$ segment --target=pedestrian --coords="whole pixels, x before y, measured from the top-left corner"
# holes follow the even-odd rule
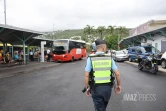
[[[4,63],[8,64],[9,67],[11,63],[10,55],[8,51],[7,51],[5,55],[3,61],[4,59]]]
[[[107,105],[111,96],[112,89],[113,85],[114,78],[113,77],[113,73],[115,73],[117,83],[116,87],[115,92],[119,94],[121,92],[120,79],[120,75],[116,65],[114,61],[110,56],[110,55],[105,54],[106,52],[106,43],[104,40],[98,39],[95,42],[97,50],[95,54],[90,54],[88,58],[87,59],[87,63],[86,63],[84,80],[86,92],[87,97],[88,96],[92,95],[93,102],[95,107],[95,111],[106,111]]]
[[[21,54],[20,52],[22,58],[24,58],[24,54],[23,50],[21,50]]]
[[[51,58],[50,52],[50,48],[48,48],[47,53],[48,59],[47,57],[47,62],[50,62],[50,56]]]
[[[33,51],[31,49],[29,53],[31,61],[33,61]]]

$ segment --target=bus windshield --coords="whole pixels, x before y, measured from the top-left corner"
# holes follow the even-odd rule
[[[54,42],[54,49],[53,53],[56,54],[65,54],[68,49],[68,41],[66,40],[58,40]]]

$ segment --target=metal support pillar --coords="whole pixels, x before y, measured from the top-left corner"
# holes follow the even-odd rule
[[[130,46],[131,44],[133,43],[128,40],[124,40],[129,43]]]
[[[19,40],[23,42],[23,40],[19,37],[16,35],[12,33],[11,35],[17,37]]]
[[[133,38],[135,41],[141,43],[141,39],[140,41],[138,38]]]
[[[166,37],[166,32],[164,31],[160,31],[161,34]]]
[[[27,47],[27,56],[28,54],[27,59],[28,61],[27,62],[29,63],[29,44]]]
[[[3,28],[1,28],[0,31],[0,33],[5,29]]]
[[[150,33],[149,32],[149,36],[145,35],[142,35],[149,40],[155,41],[154,40]]]
[[[12,59],[14,55],[13,52],[14,54],[13,48],[14,46],[12,44]]]
[[[134,46],[134,42],[133,41],[132,46]]]
[[[26,64],[26,60],[25,49],[25,41],[23,41],[23,54],[24,66]]]

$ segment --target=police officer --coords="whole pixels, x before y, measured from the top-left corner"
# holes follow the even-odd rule
[[[114,72],[116,77],[117,83],[115,90],[115,92],[119,94],[121,92],[120,79],[120,75],[116,65],[115,64],[114,60],[110,57],[110,55],[105,54],[106,50],[106,42],[103,40],[99,39],[95,41],[97,52],[94,54],[90,54],[87,60],[87,63],[85,69],[84,84],[85,82],[86,95],[88,96],[92,95],[93,102],[95,107],[95,111],[105,111],[111,95],[113,84],[112,75],[112,71]],[[90,86],[91,88],[89,89],[89,80],[92,79],[91,82],[93,82],[93,86]]]

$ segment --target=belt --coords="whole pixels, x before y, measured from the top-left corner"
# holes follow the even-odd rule
[[[94,85],[96,86],[112,86],[114,84],[111,82],[107,83],[100,83]]]

